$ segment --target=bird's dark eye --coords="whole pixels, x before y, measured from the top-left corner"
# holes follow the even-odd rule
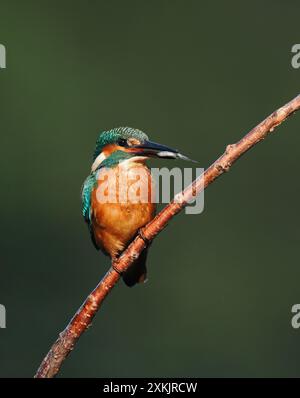
[[[128,146],[127,140],[126,139],[122,139],[122,138],[118,140],[118,144],[121,146]]]

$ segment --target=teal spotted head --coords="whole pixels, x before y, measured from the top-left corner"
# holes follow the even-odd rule
[[[111,166],[132,157],[137,157],[140,159],[146,159],[150,157],[174,159],[192,160],[183,155],[176,149],[150,141],[147,135],[140,130],[128,127],[120,127],[100,133],[96,143],[93,159],[92,171],[95,171],[105,159],[106,166]]]

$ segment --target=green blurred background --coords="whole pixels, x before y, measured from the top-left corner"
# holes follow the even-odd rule
[[[1,0],[0,42],[7,47],[7,69],[0,72],[1,176],[1,240],[0,301],[7,308],[7,329],[0,329],[0,377],[31,377],[51,344],[90,291],[109,267],[109,260],[94,250],[81,215],[80,192],[81,184],[89,172],[95,140],[99,131],[121,125],[136,127],[146,131],[152,139],[179,148],[206,167],[220,155],[227,144],[234,142],[272,111],[299,93],[300,70],[291,68],[291,46],[300,42],[299,29],[300,4],[296,1],[169,1],[30,1],[22,2]],[[148,260],[150,281],[145,285],[128,290],[122,282],[114,289],[89,329],[63,366],[60,377],[200,376],[205,377],[277,377],[300,376],[300,331],[291,327],[291,306],[300,302],[299,235],[299,180],[300,112],[278,128],[274,134],[240,160],[233,168],[206,191],[204,213],[196,216],[180,214],[153,243]],[[181,162],[155,161],[154,166],[185,166]]]

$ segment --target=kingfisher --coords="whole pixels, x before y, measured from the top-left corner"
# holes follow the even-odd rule
[[[82,188],[82,213],[89,230],[94,246],[115,261],[146,224],[154,218],[156,211],[156,206],[154,198],[155,187],[151,172],[145,162],[150,158],[158,158],[191,160],[175,149],[150,141],[147,135],[140,130],[128,127],[119,127],[100,133],[97,139],[93,157],[93,161],[90,174],[85,181]],[[130,287],[145,281],[147,276],[146,261],[148,248],[147,247],[122,276],[126,285]],[[140,199],[141,191],[146,192],[143,196],[143,200],[137,200],[135,195]],[[133,195],[127,195],[132,187]],[[134,186],[138,183],[138,187]]]

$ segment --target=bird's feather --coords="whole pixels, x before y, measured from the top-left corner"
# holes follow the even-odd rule
[[[83,185],[81,194],[82,204],[82,213],[85,220],[88,226],[88,227],[92,241],[96,249],[99,250],[99,248],[95,240],[91,222],[91,195],[92,191],[95,187],[97,184],[96,173],[91,173],[86,179]]]

